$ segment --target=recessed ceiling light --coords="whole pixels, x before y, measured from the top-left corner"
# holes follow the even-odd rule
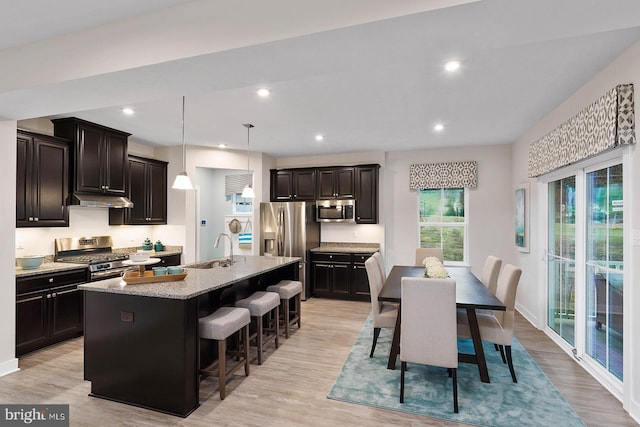
[[[315,140],[318,141],[323,141],[324,137],[323,135],[319,134],[315,136]]]
[[[445,64],[445,70],[449,72],[452,72],[458,70],[460,67],[460,62],[458,61],[450,61]]]
[[[122,113],[126,115],[132,115],[134,114],[134,110],[131,108],[126,107],[128,108],[122,108]]]
[[[442,123],[438,123],[434,125],[433,129],[438,132],[443,131],[444,129],[444,125]]]
[[[270,95],[270,91],[268,89],[264,88],[261,88],[257,90],[257,94],[261,97],[267,97]]]
[[[221,144],[218,144],[218,147],[222,149],[226,148],[227,146],[227,145],[223,143],[219,143]]]

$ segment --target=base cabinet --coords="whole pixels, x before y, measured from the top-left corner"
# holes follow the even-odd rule
[[[167,255],[165,256],[156,254],[153,258],[160,258],[160,263],[145,266],[145,270],[150,270],[154,267],[159,266],[165,267],[172,266],[177,266],[181,264],[181,254]]]
[[[313,252],[311,257],[312,263],[312,295],[316,297],[322,297],[355,300],[370,300],[369,284],[364,263],[372,254],[370,253],[347,253]]]
[[[86,268],[76,271],[54,274],[33,276],[16,279],[17,292],[16,299],[16,357],[72,337],[83,335],[83,296],[77,285],[86,281]]]

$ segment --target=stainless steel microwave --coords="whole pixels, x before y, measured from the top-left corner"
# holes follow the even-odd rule
[[[316,203],[316,222],[336,222],[355,223],[355,200],[318,200]]]

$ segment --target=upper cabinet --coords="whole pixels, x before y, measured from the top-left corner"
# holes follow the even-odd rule
[[[356,222],[362,224],[374,224],[378,222],[378,195],[379,191],[378,186],[378,175],[379,165],[356,166]]]
[[[271,170],[271,201],[311,201],[316,200],[316,196],[315,192],[316,186],[316,173],[315,169],[290,169],[286,170]]]
[[[54,134],[72,140],[74,144],[74,164],[72,178],[73,191],[79,193],[100,194],[116,196],[127,195],[128,158],[127,154],[128,146],[128,138],[130,134],[75,118],[53,119],[54,129]]]
[[[379,165],[342,166],[314,168],[271,170],[271,201],[311,201],[327,199],[356,199],[356,223],[369,224],[374,224],[378,222],[378,175]]]
[[[133,208],[110,208],[109,219],[109,225],[146,225],[167,224],[167,162],[130,155],[128,161],[129,165],[128,190],[129,199],[134,203]]]
[[[353,199],[355,196],[354,188],[355,188],[355,167],[341,167],[339,168],[319,168],[317,171],[317,195],[316,199]]]
[[[70,141],[50,136],[19,130],[17,134],[16,227],[69,227],[69,220],[67,203],[69,183],[69,152]]]

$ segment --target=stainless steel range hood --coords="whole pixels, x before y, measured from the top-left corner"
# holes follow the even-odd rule
[[[132,208],[134,205],[132,201],[125,197],[84,194],[74,193],[71,200],[73,205],[77,205],[85,207],[94,207],[117,208]]]

